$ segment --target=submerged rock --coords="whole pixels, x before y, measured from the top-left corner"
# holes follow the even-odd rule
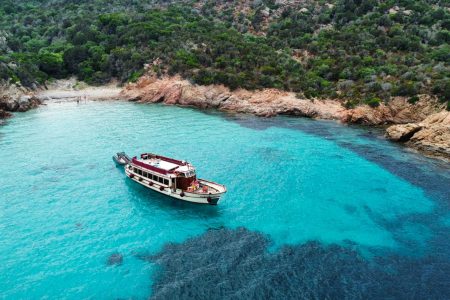
[[[5,111],[1,109],[0,110],[0,119],[2,119],[10,117],[11,115],[10,113]]]
[[[381,257],[372,261],[364,258],[353,249],[354,243],[347,241],[346,246],[324,245],[318,242],[309,242],[297,245],[286,246],[273,253],[266,250],[270,244],[269,238],[265,235],[242,228],[234,230],[227,229],[211,230],[197,237],[189,239],[181,244],[168,244],[157,255],[140,257],[157,264],[161,269],[154,276],[151,299],[445,299],[450,293],[450,283],[448,276],[450,269],[450,261],[445,254],[436,257],[414,258],[395,256]]]
[[[123,256],[119,253],[114,253],[110,255],[107,261],[107,265],[111,266],[112,265],[121,265],[123,262]]]

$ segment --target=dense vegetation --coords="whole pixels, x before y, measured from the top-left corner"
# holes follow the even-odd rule
[[[222,83],[232,88],[242,87],[252,89],[271,87],[293,91],[307,97],[342,97],[350,106],[362,101],[375,106],[395,95],[408,96],[411,102],[417,101],[416,95],[421,93],[436,94],[444,101],[450,101],[450,10],[448,2],[435,0],[390,0],[382,1],[366,0],[306,1],[301,4],[278,5],[273,1],[249,1],[248,9],[242,9],[242,1],[206,0],[193,6],[189,2],[175,1],[112,0],[42,0],[20,1],[5,0],[0,2],[0,78],[28,86],[51,79],[76,75],[82,80],[95,84],[101,84],[115,77],[125,82],[135,80],[142,74],[144,64],[159,61],[152,66],[157,73],[179,74],[200,84]]]

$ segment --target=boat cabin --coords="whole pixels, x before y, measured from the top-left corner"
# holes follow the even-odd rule
[[[197,180],[196,175],[195,168],[187,162],[153,154],[141,154],[140,158],[133,157],[128,167],[130,171],[158,185],[172,189],[174,191],[177,189],[185,190],[187,191],[193,188]]]

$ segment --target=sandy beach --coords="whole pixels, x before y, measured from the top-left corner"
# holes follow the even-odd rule
[[[84,100],[102,100],[119,99],[120,97],[121,88],[114,85],[107,85],[109,86],[95,87],[88,87],[80,89],[54,89],[44,90],[36,93],[35,96],[40,99],[44,101],[53,100],[65,100],[69,101]]]

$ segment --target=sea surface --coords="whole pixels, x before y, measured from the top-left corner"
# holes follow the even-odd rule
[[[388,298],[399,299],[450,299],[450,166],[444,162],[426,158],[402,147],[384,140],[380,130],[345,126],[335,122],[283,117],[269,119],[160,105],[146,105],[117,101],[79,103],[53,102],[34,110],[16,115],[0,128],[0,299],[174,299],[189,298],[216,299],[234,298],[311,299],[331,298],[348,299]],[[130,181],[110,157],[120,150],[132,156],[145,152],[152,152],[188,161],[196,165],[198,176],[227,185],[228,191],[217,206],[203,206],[172,200]]]

